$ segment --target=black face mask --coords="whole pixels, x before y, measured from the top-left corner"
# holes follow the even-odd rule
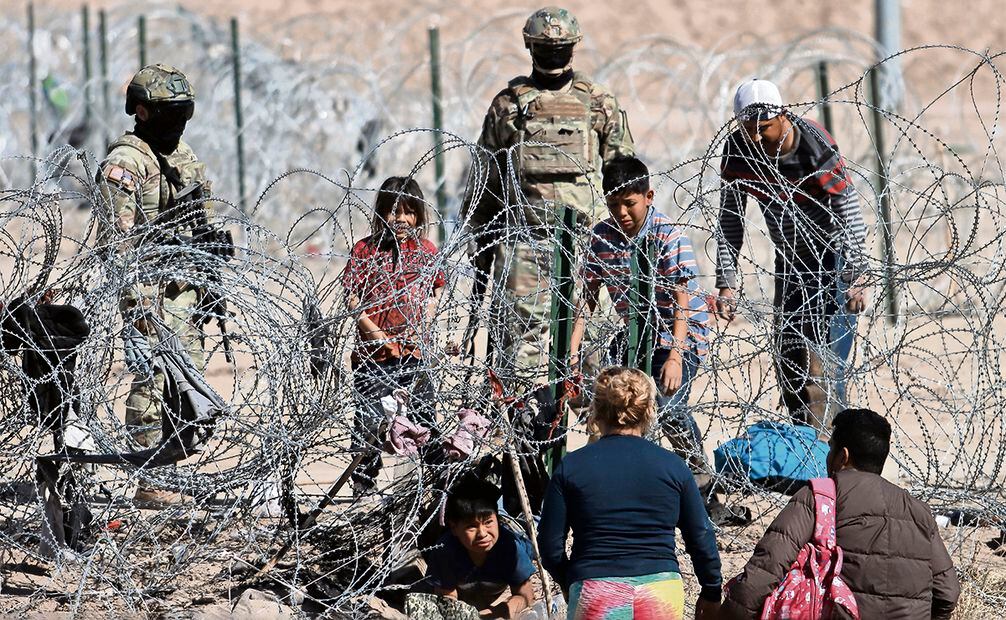
[[[151,106],[151,114],[147,120],[143,121],[137,118],[135,124],[135,133],[157,151],[166,155],[174,152],[184,132],[187,123],[192,117],[194,110],[193,101]]]
[[[532,60],[534,68],[541,73],[547,75],[557,75],[567,71],[571,64],[573,52],[573,45],[569,44],[565,45],[533,45],[531,51]]]

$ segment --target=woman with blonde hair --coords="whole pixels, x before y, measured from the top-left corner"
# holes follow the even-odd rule
[[[637,369],[614,367],[603,370],[596,379],[590,424],[602,437],[596,442],[567,455],[554,472],[544,502],[538,537],[543,564],[569,596],[568,619],[603,620],[618,618],[679,620],[684,615],[684,593],[675,548],[675,529],[680,529],[702,591],[696,606],[696,618],[715,617],[721,596],[720,561],[712,527],[692,473],[681,458],[644,438],[655,419],[657,389],[651,377]],[[571,529],[573,536],[572,554],[566,555],[566,537]]]

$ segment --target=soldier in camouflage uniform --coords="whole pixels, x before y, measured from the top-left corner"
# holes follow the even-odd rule
[[[487,192],[468,196],[462,209],[481,249],[506,239],[496,250],[496,273],[507,298],[499,324],[505,326],[501,348],[503,372],[526,386],[543,378],[547,367],[543,362],[550,343],[555,229],[567,207],[575,210],[577,227],[589,227],[603,215],[605,207],[600,175],[603,164],[620,155],[633,155],[633,144],[626,117],[612,93],[589,77],[572,69],[573,49],[582,36],[576,17],[563,8],[546,7],[530,15],[523,29],[524,42],[532,58],[532,74],[515,78],[494,99],[487,112],[478,144],[485,149],[481,169],[490,175]],[[488,159],[493,154],[496,166]]]
[[[98,184],[107,210],[99,236],[101,244],[123,251],[137,249],[141,244],[177,242],[194,237],[196,221],[208,222],[206,202],[191,197],[207,198],[210,190],[203,165],[180,137],[194,110],[194,92],[186,77],[174,67],[158,64],[143,68],[133,77],[127,89],[125,112],[135,116],[135,128],[112,143],[98,173]],[[194,285],[180,281],[142,281],[124,291],[120,306],[128,330],[131,323],[146,339],[151,349],[159,343],[153,326],[142,318],[144,312],[155,314],[177,335],[197,368],[203,369],[204,361],[200,327],[193,320],[203,292]],[[126,423],[138,443],[148,448],[157,445],[161,432],[163,374],[150,367],[149,351],[138,351],[135,341],[127,354],[134,377],[126,403]]]

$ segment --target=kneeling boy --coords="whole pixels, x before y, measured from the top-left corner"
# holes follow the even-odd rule
[[[496,505],[500,494],[496,486],[481,480],[469,479],[461,482],[449,496],[446,508],[446,519],[450,530],[441,537],[437,547],[427,554],[428,578],[436,594],[461,600],[480,610],[480,615],[497,618],[513,618],[534,603],[534,590],[529,579],[536,570],[532,562],[533,549],[528,539],[500,524]],[[512,595],[505,601],[496,605],[492,605],[505,591],[508,586]]]

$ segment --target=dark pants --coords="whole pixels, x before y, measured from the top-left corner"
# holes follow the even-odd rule
[[[840,279],[841,264],[835,253],[823,253],[820,262],[810,264],[797,258],[776,256],[774,315],[775,364],[783,402],[795,423],[811,425],[821,431],[826,429],[831,417],[845,406],[845,366],[852,347],[857,321],[856,316],[845,312],[847,284]]]
[[[410,394],[406,415],[415,423],[431,429],[431,439],[420,451],[425,463],[434,460],[433,452],[439,447],[435,410],[434,390],[428,367],[423,361],[412,356],[395,358],[382,362],[365,361],[353,366],[356,410],[351,446],[354,451],[366,449],[367,455],[351,476],[355,485],[369,490],[376,486],[376,478],[382,467],[381,453],[387,431],[387,416],[381,404],[381,399],[391,394],[397,389],[403,389]]]

